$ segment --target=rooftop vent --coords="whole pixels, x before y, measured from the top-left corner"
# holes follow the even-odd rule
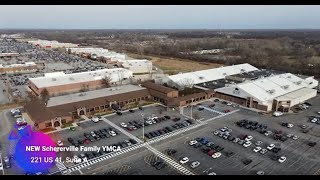
[[[290,74],[288,77],[287,75],[287,78],[291,78]]]
[[[57,79],[56,78],[52,78],[52,81],[56,81]]]
[[[295,84],[299,85],[303,82],[302,81],[299,81],[295,82]]]
[[[226,73],[221,74],[226,76],[228,74]]]
[[[71,80],[74,80],[74,78],[72,77],[68,78]]]
[[[240,69],[241,72],[245,72],[245,69]]]
[[[270,94],[272,94],[276,91],[273,89],[265,91],[268,92]]]
[[[202,80],[205,78],[201,76],[200,75],[199,79]]]
[[[280,86],[284,89],[288,89],[289,87],[289,85]]]

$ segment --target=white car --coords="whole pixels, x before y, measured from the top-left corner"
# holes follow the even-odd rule
[[[191,142],[190,140],[188,144],[191,146],[194,146],[192,145],[197,144],[197,141],[195,140],[191,140]]]
[[[264,143],[262,141],[258,141],[254,144],[257,146],[259,146]]]
[[[278,161],[278,162],[282,163],[287,159],[285,158],[287,157],[283,156],[279,158]]]
[[[127,124],[123,122],[119,124],[121,125],[119,126],[126,128],[127,126]]]
[[[287,134],[286,137],[290,138],[294,136],[293,134]]]
[[[230,106],[233,104],[230,102],[229,102],[225,105]]]
[[[251,136],[247,136],[245,139],[245,141],[250,141],[254,138]]]
[[[116,136],[116,133],[113,131],[109,131],[109,134],[112,136]]]
[[[257,175],[264,175],[265,174],[264,171],[259,171],[258,170]]]
[[[217,152],[213,154],[212,157],[213,158],[215,159],[220,157],[222,154],[219,152]]]
[[[283,113],[278,111],[277,111],[273,113],[273,116],[278,117],[283,115]]]
[[[207,174],[209,175],[218,175],[214,172],[210,172],[210,173]]]
[[[292,128],[293,126],[293,124],[289,124],[288,123],[287,128]]]
[[[298,138],[299,137],[295,135],[293,136],[292,137],[293,140],[297,140]]]
[[[189,158],[187,157],[183,157],[180,161],[181,164],[185,164],[185,163],[189,162]]]
[[[95,117],[92,117],[91,120],[95,123],[99,122],[99,118]]]
[[[147,124],[152,125],[154,123],[150,120],[145,121]]]
[[[315,123],[319,120],[317,118],[313,118],[311,121],[313,123]]]
[[[196,162],[192,162],[190,166],[190,167],[194,169],[195,168],[199,166],[200,164],[200,162],[198,161],[194,161]]]
[[[90,133],[92,137],[95,137],[96,135],[92,130]]]
[[[235,143],[236,143],[241,139],[237,138],[236,138],[232,141]]]
[[[252,150],[255,152],[259,152],[262,148],[259,146],[256,147]]]
[[[218,135],[219,134],[219,130],[218,132],[217,130],[213,132],[214,135]]]
[[[252,143],[249,141],[246,142],[242,145],[245,147],[249,147]]]
[[[57,141],[57,145],[60,147],[64,145],[62,141]]]
[[[268,131],[263,135],[268,136],[272,134],[272,132],[270,131]]]
[[[267,151],[267,149],[261,149],[260,152],[261,154],[265,154]]]
[[[274,144],[270,144],[267,148],[268,150],[272,150],[275,146]]]
[[[318,112],[317,112],[320,116],[320,111]]]

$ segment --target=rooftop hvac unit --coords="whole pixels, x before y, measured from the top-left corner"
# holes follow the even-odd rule
[[[297,85],[299,85],[303,82],[302,81],[299,81],[295,82]]]
[[[272,94],[276,91],[273,89],[269,90],[266,91],[270,94]]]
[[[287,75],[287,78],[291,78],[290,74],[288,77]]]
[[[113,91],[112,87],[111,89],[110,87],[109,91]]]
[[[56,81],[57,79],[56,78],[52,78],[52,81]]]
[[[284,89],[288,89],[289,87],[289,85],[286,85],[281,87]]]
[[[200,80],[204,79],[204,77],[200,76],[199,78]]]
[[[240,69],[241,72],[245,72],[245,69]]]
[[[74,80],[74,78],[72,77],[68,78],[71,80]]]
[[[309,82],[309,85],[313,84],[313,82]]]
[[[227,75],[227,73],[223,73],[222,75]]]

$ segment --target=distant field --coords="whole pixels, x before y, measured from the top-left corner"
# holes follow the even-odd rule
[[[176,74],[180,72],[187,72],[201,70],[219,67],[223,65],[220,64],[203,62],[197,62],[186,59],[173,58],[167,57],[145,56],[141,56],[136,54],[127,53],[129,57],[136,58],[142,58],[146,59],[151,60],[154,65],[155,66],[161,69],[166,73],[171,74]]]

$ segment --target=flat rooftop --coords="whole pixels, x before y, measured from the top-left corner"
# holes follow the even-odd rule
[[[115,87],[107,88],[79,93],[72,94],[54,97],[50,98],[47,104],[47,107],[57,106],[60,105],[77,102],[89,100],[99,98],[101,98],[113,95],[121,94],[134,91],[142,90],[147,89],[136,85],[132,85],[130,84],[128,85],[119,86]]]
[[[84,72],[78,73],[66,74],[62,72],[54,73],[50,73],[49,75],[45,75],[45,77],[31,78],[28,79],[33,83],[39,88],[47,87],[64,85],[69,84],[80,83],[92,81],[96,80],[100,80],[107,76],[111,78],[111,82],[118,82],[120,77],[124,78],[128,78],[132,76],[132,71],[122,68],[116,68],[112,69],[104,69],[93,71]]]
[[[203,83],[195,84],[198,86],[211,89],[216,89],[224,87],[228,84],[232,84],[233,85],[238,83],[242,83],[239,81],[230,80],[224,79],[218,79],[220,80],[211,81]]]
[[[258,70],[254,71],[241,73],[240,74],[230,75],[234,77],[235,77],[248,79],[253,80],[263,77],[269,77],[271,75],[283,74],[285,72],[282,72],[274,70],[270,70],[262,69],[263,70]]]

